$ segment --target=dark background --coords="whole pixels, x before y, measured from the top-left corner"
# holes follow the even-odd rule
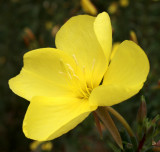
[[[26,109],[27,109],[29,102],[17,96],[9,89],[8,80],[18,74],[23,65],[23,55],[29,50],[42,47],[55,47],[54,41],[55,33],[64,22],[73,16],[86,13],[82,9],[79,0],[0,0],[0,152],[26,152],[30,151],[29,146],[32,141],[26,138],[25,137],[22,131],[22,124]],[[91,0],[96,7],[99,13],[103,11],[107,11],[112,2],[116,2],[117,8],[114,13],[109,12],[114,30],[113,37],[113,42],[122,42],[123,40],[130,39],[130,31],[134,30],[137,36],[139,44],[145,51],[149,58],[151,67],[148,79],[140,93],[134,97],[118,105],[114,106],[124,117],[134,129],[134,123],[136,119],[136,114],[140,101],[141,95],[144,95],[146,99],[148,111],[148,117],[153,118],[156,114],[160,113],[160,2],[152,0],[130,0],[128,6],[124,7],[120,5],[119,1],[113,0]],[[100,140],[99,135],[96,129],[93,117],[91,114],[86,120],[73,130],[66,134],[52,141],[53,147],[51,151],[58,152],[105,152],[109,151],[110,143],[112,140],[108,132],[104,131],[104,141]],[[118,127],[121,131],[121,126]]]

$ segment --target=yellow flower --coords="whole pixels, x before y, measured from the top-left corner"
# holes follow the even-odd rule
[[[33,152],[34,151],[44,142],[40,141],[34,141],[30,144],[30,148]]]
[[[51,151],[53,147],[53,146],[51,142],[45,142],[47,143],[43,143],[41,147],[42,150],[47,151]]]
[[[51,21],[47,21],[45,24],[45,26],[47,30],[51,30],[53,26],[53,23]]]
[[[33,141],[30,145],[30,149],[33,151],[35,151],[39,148],[45,151],[50,151],[53,147],[52,143],[50,141],[46,142],[40,141]]]
[[[129,0],[120,0],[119,2],[122,7],[127,7],[129,4]]]
[[[130,39],[134,42],[138,44],[138,42],[137,37],[135,32],[131,30],[130,33]]]
[[[83,11],[92,15],[97,15],[97,10],[95,6],[94,6],[90,0],[81,0],[80,2],[83,10],[85,10]]]
[[[118,3],[116,2],[112,2],[108,8],[108,12],[111,14],[113,14],[117,12],[118,8]]]
[[[23,130],[26,137],[41,141],[50,140],[58,137],[72,129],[85,119],[90,113],[98,108],[98,106],[111,106],[119,103],[129,98],[138,93],[146,80],[149,70],[149,64],[147,56],[144,52],[138,45],[131,41],[126,41],[122,42],[111,60],[110,60],[112,45],[112,30],[109,16],[105,11],[96,17],[85,15],[80,15],[72,18],[62,26],[56,35],[55,43],[57,48],[43,48],[31,51],[24,55],[24,66],[19,75],[11,79],[9,83],[10,88],[18,95],[30,101],[30,104],[26,113],[23,124]]]
[[[117,42],[113,44],[112,51],[110,58],[111,61],[112,59],[116,53],[118,49],[120,44],[122,43],[119,42]]]

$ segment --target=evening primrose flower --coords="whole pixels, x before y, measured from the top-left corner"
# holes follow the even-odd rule
[[[85,119],[91,112],[96,110],[100,106],[111,106],[119,103],[129,98],[138,93],[146,80],[149,70],[149,64],[147,56],[141,48],[135,43],[131,41],[125,41],[120,44],[112,59],[110,59],[112,47],[112,30],[109,16],[105,11],[96,17],[85,15],[81,15],[73,17],[63,25],[56,35],[55,43],[57,48],[43,48],[31,51],[24,55],[24,65],[19,75],[13,78],[9,81],[9,85],[13,92],[31,102],[30,103],[23,122],[23,133],[29,138],[40,141],[51,140],[58,137],[72,129]]]
[[[138,42],[136,34],[132,29],[130,32],[130,39],[136,43],[138,44]]]
[[[120,6],[125,7],[127,7],[129,4],[129,0],[121,0],[119,1],[120,5]]]
[[[80,1],[83,11],[84,9],[84,13],[85,12],[92,15],[97,15],[98,12],[96,8],[92,3],[90,0],[82,0]]]
[[[45,142],[41,141],[33,141],[30,145],[30,147],[31,151],[35,151],[39,148],[45,151],[49,151],[53,148],[53,144],[49,141]]]
[[[118,8],[118,3],[117,2],[113,2],[109,5],[108,10],[108,12],[111,14],[113,14],[117,12]]]

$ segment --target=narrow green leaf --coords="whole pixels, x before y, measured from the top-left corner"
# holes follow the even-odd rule
[[[127,122],[116,110],[111,107],[104,107],[117,118],[125,128],[130,136],[133,137],[135,136],[134,133],[131,128]]]
[[[96,111],[97,114],[101,120],[104,124],[107,129],[108,129],[115,141],[121,149],[123,149],[122,140],[118,130],[116,126],[115,125],[115,124],[112,119],[106,108],[102,107],[99,107]]]

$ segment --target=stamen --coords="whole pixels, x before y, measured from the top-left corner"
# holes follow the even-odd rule
[[[79,77],[75,74],[73,72],[73,76],[80,81]]]
[[[70,64],[66,64],[71,71],[74,72],[74,71]]]
[[[62,68],[62,69],[66,74],[67,72],[67,74],[72,81],[72,77],[70,73],[66,68],[64,63],[62,59],[60,59],[60,64]],[[61,71],[58,72],[61,73],[62,75],[63,71],[62,74]]]
[[[75,71],[71,65],[67,63],[64,63],[62,59],[60,61],[61,68],[62,66],[62,71],[59,71],[60,74],[63,74],[68,76],[70,81],[71,80],[72,80],[71,83],[72,83],[73,91],[76,91],[77,93],[78,95],[79,93],[78,97],[85,99],[89,98],[89,96],[91,92],[92,88],[91,89],[89,85],[87,85],[86,78],[86,69],[84,65],[82,69],[82,71],[84,76],[84,80],[86,81],[81,81],[77,74],[76,75]],[[73,57],[76,63],[77,64],[78,64],[77,60],[74,54],[73,53]],[[92,69],[94,69],[95,61],[96,60],[93,60],[93,64]]]
[[[84,98],[88,98],[88,96],[80,86],[81,92],[83,94]]]
[[[90,94],[89,87],[87,85],[87,81],[86,81],[85,82],[85,88],[88,95]],[[84,77],[85,77],[85,80],[86,80],[86,75],[85,76],[86,72],[86,69],[84,65],[83,68],[84,69],[82,69]]]
[[[86,83],[86,89],[88,96],[90,93],[89,89]]]
[[[69,71],[67,72],[71,80],[72,80],[72,77],[70,72]]]
[[[74,70],[71,66],[70,64],[66,64],[69,70],[70,70],[70,74],[76,78],[76,79],[80,80],[78,76],[75,74]]]
[[[72,55],[74,60],[77,65],[78,65],[78,61],[75,54]]]

